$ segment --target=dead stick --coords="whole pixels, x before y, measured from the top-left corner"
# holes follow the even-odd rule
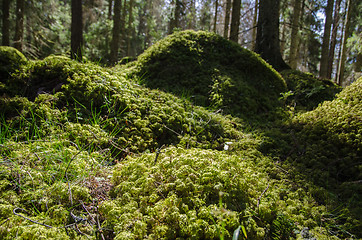
[[[269,182],[268,185],[266,189],[264,189],[264,190],[260,196],[259,196],[257,204],[257,208],[259,208],[260,201],[262,197],[268,189],[269,187]]]

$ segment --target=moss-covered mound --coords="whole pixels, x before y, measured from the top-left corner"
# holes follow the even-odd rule
[[[353,237],[350,232],[358,234],[359,223],[343,205],[340,211],[334,211],[327,191],[305,180],[305,176],[291,165],[281,165],[280,158],[270,158],[258,151],[258,147],[263,140],[260,135],[243,131],[243,120],[192,104],[189,100],[160,91],[144,87],[125,77],[130,70],[124,67],[121,73],[89,63],[82,64],[63,57],[52,56],[40,61],[30,61],[13,73],[4,86],[9,91],[0,97],[0,239],[176,239],[218,239],[223,237],[230,239],[234,231],[239,229],[239,238],[258,239],[273,239],[306,238],[331,239]],[[307,118],[312,122],[323,118],[316,113],[329,104],[325,103],[310,115],[304,115],[295,121],[296,141],[310,141]],[[361,86],[360,82],[342,92],[338,98],[352,116],[346,119],[358,119],[357,111],[360,98],[352,94]],[[360,154],[359,130],[345,138],[353,139],[352,157],[357,161]],[[316,137],[312,147],[326,143]],[[361,129],[356,122],[353,129]]]
[[[116,199],[104,203],[100,210],[106,220],[105,224],[106,228],[114,229],[115,239],[223,239],[231,239],[235,230],[240,226],[239,239],[294,239],[298,236],[302,239],[301,232],[304,228],[304,237],[316,237],[324,240],[327,232],[323,226],[330,224],[335,224],[335,220],[325,218],[322,213],[326,210],[323,206],[319,206],[306,192],[309,184],[305,183],[299,186],[289,181],[284,182],[285,177],[269,159],[252,149],[234,154],[208,150],[192,149],[169,148],[158,154],[146,154],[140,157],[130,157],[124,162],[117,165],[113,175],[114,188],[110,195]],[[279,180],[272,179],[271,175]]]
[[[151,88],[157,88],[175,93],[181,96],[189,98],[198,105],[211,106],[215,109],[221,108],[228,113],[251,116],[256,114],[268,112],[279,105],[278,99],[281,93],[286,91],[285,82],[275,70],[257,55],[215,34],[206,32],[182,31],[169,36],[155,44],[138,57],[133,73],[147,86]]]
[[[233,139],[248,139],[245,134],[240,133],[241,125],[240,120],[222,116],[218,113],[209,111],[193,105],[189,102],[157,90],[150,90],[128,81],[122,77],[111,73],[111,71],[92,64],[80,64],[64,57],[50,57],[43,60],[32,62],[20,72],[12,77],[12,82],[23,83],[16,95],[24,93],[23,97],[1,97],[0,112],[7,121],[8,132],[6,136],[22,140],[45,137],[51,134],[64,136],[82,144],[97,143],[107,145],[116,152],[122,152],[121,157],[133,152],[153,151],[164,144],[181,144],[188,147],[195,146],[207,148],[223,148],[224,143]],[[15,129],[19,127],[23,128],[22,132]],[[41,86],[42,91],[34,91]]]
[[[321,179],[330,179],[324,175],[329,175],[339,181],[357,181],[362,179],[361,171],[362,167],[361,159],[362,153],[362,77],[359,80],[342,91],[335,100],[325,102],[313,111],[305,113],[297,117],[293,122],[293,126],[298,132],[299,144],[299,148],[303,149],[303,155],[294,158],[305,163],[307,168],[320,172]]]
[[[289,92],[285,93],[286,103],[295,107],[300,110],[311,110],[318,106],[323,101],[333,100],[336,94],[343,89],[331,81],[326,79],[319,79],[309,73],[304,73],[299,71],[293,70],[286,70],[281,73],[287,84]]]
[[[5,86],[12,73],[16,72],[19,68],[27,62],[27,60],[23,54],[16,49],[11,47],[5,46],[0,46],[0,95],[4,94],[6,91]]]

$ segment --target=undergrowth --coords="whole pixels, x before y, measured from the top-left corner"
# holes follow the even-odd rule
[[[111,69],[88,63],[78,63],[65,57],[51,56],[43,60],[22,62],[1,84],[0,113],[0,239],[231,239],[237,235],[240,239],[321,239],[358,238],[359,219],[353,215],[359,207],[358,160],[360,153],[360,98],[361,80],[338,95],[338,99],[323,104],[315,110],[292,118],[288,112],[280,108],[279,94],[286,91],[284,82],[276,72],[255,54],[245,51],[213,34],[187,31],[170,37],[147,52],[135,62]],[[225,75],[233,81],[237,78],[239,88],[232,84],[220,95],[222,102],[218,102],[207,93],[189,92],[185,87],[181,97],[145,86],[155,72],[150,64],[155,54],[167,62],[176,57],[164,49],[181,51],[191,62],[196,60],[203,70],[194,76],[201,82],[211,76],[209,70],[204,68],[210,58],[215,83]],[[233,62],[241,55],[240,61],[250,62],[264,71],[263,78],[258,78],[246,68],[238,71],[243,62]],[[336,204],[339,199],[330,188],[344,190],[353,204]],[[265,113],[286,117],[287,124],[281,126],[267,120]],[[229,60],[220,52],[222,47],[236,52]],[[204,99],[212,105],[207,109],[194,98]],[[268,135],[265,130],[254,126],[273,126],[268,130],[276,132]],[[168,48],[173,39],[181,49]],[[342,146],[341,152],[332,149],[328,144]],[[241,100],[232,96],[245,93],[247,97]],[[255,118],[266,123],[248,124]],[[223,90],[216,83],[212,91]],[[328,184],[320,184],[319,180],[329,180]],[[334,164],[327,159],[341,159]],[[261,98],[250,97],[256,92]],[[183,36],[177,43],[175,36]],[[321,145],[328,147],[317,151]],[[149,70],[141,73],[142,67]],[[270,93],[271,85],[276,86]],[[244,118],[249,114],[255,117]],[[329,171],[324,171],[327,164]]]

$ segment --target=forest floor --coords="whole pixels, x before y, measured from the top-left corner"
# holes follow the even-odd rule
[[[110,68],[87,62],[80,63],[63,56],[51,56],[41,60],[30,61],[13,48],[0,47],[0,182],[0,239],[340,239],[361,239],[361,234],[362,78],[343,90],[328,80],[319,79],[310,74],[291,70],[278,73],[257,55],[212,33],[185,31],[176,33],[153,45],[135,61]]]

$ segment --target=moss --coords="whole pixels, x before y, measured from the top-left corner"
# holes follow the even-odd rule
[[[304,73],[299,71],[293,70],[286,70],[281,73],[287,84],[290,96],[286,96],[286,103],[295,107],[300,110],[311,110],[315,108],[324,101],[328,101],[333,100],[336,94],[340,92],[342,88],[331,81],[326,79],[319,79],[309,73]]]
[[[142,83],[151,88],[157,88],[175,93],[180,96],[184,96],[199,105],[206,106],[211,106],[215,109],[221,108],[224,112],[233,114],[251,116],[270,111],[279,105],[278,100],[279,94],[285,91],[286,87],[285,82],[277,72],[257,55],[215,34],[206,32],[183,31],[175,33],[158,42],[147,50],[139,57],[131,73],[138,77]]]
[[[19,70],[20,66],[26,64],[27,60],[25,56],[20,52],[16,49],[11,47],[5,46],[0,46],[0,83],[4,83],[10,78],[12,73],[16,72],[16,70]]]
[[[104,203],[100,210],[105,218],[104,226],[115,230],[115,239],[142,239],[146,238],[161,239],[191,238],[196,239],[218,239],[222,235],[227,239],[231,238],[234,230],[241,224],[246,230],[249,239],[263,239],[275,236],[281,236],[294,237],[293,230],[297,229],[302,230],[303,226],[312,229],[320,227],[322,215],[325,208],[318,206],[312,198],[306,195],[306,189],[296,187],[286,182],[269,179],[265,166],[274,167],[270,160],[256,151],[243,151],[233,154],[209,150],[172,148],[164,149],[160,154],[144,154],[139,157],[129,157],[123,162],[117,165],[113,173],[114,190],[110,193],[114,200]]]
[[[284,81],[255,55],[213,34],[202,32],[182,32],[155,46],[136,61],[118,68],[108,69],[89,63],[78,63],[64,57],[51,56],[43,60],[29,62],[11,75],[11,79],[3,85],[8,95],[0,97],[0,109],[3,114],[0,119],[0,239],[28,238],[101,239],[101,231],[106,239],[172,239],[177,238],[210,239],[229,238],[240,225],[245,228],[249,239],[270,239],[279,234],[287,238],[301,238],[300,233],[307,226],[312,235],[322,239],[328,237],[328,230],[343,229],[337,232],[339,237],[350,237],[346,231],[352,231],[360,226],[357,218],[350,214],[345,206],[333,209],[331,191],[325,187],[334,186],[350,199],[356,209],[359,203],[359,185],[355,183],[357,169],[349,163],[358,162],[360,141],[359,128],[361,81],[345,90],[331,103],[325,103],[312,112],[300,115],[283,128],[283,145],[275,144],[274,148],[287,153],[285,157],[275,156],[271,159],[257,149],[267,141],[258,128],[245,130],[245,121],[252,118],[239,118],[225,113],[234,111],[241,115],[240,108],[248,109],[252,106],[260,109],[250,111],[251,115],[274,111],[280,90],[265,94],[268,98],[255,100],[253,94],[263,95],[273,83],[284,89]],[[180,53],[186,67],[196,59],[202,60],[198,66],[202,76],[193,71],[194,78],[200,81],[200,86],[206,82],[206,76],[211,76],[210,95],[192,92],[192,97],[186,92],[180,97],[141,85],[128,77],[138,75],[143,68],[154,69],[148,66],[154,54],[156,71],[158,62],[165,64],[170,56],[164,49]],[[254,83],[245,72],[243,63],[250,63],[269,77]],[[11,213],[17,207],[24,209],[23,215],[54,227],[50,230]],[[332,178],[335,166],[340,169],[348,168],[354,171],[349,179]],[[234,96],[240,93],[250,94],[252,101],[239,107]],[[64,229],[64,225],[75,223],[72,214],[88,221],[77,224],[83,235],[72,228]],[[321,181],[329,180],[327,185],[315,185],[305,179],[312,171]],[[343,159],[345,165],[334,165],[328,162],[336,156]],[[207,109],[193,102],[213,103],[212,107]],[[326,164],[333,166],[330,172],[324,170]],[[157,50],[167,58],[159,60]],[[333,146],[342,147],[339,153]],[[35,92],[43,85],[43,92]],[[212,69],[206,67],[209,59]],[[297,144],[300,148],[290,151]],[[57,90],[54,84],[62,84]],[[226,106],[223,112],[218,106]],[[267,127],[275,127],[273,121]],[[335,182],[344,180],[341,186]],[[96,219],[103,228],[99,229]],[[225,101],[225,94],[231,97]],[[112,184],[108,178],[113,175]],[[231,56],[226,58],[224,51]]]
[[[324,167],[328,167],[330,176],[341,181],[352,181],[360,179],[360,170],[361,166],[358,160],[362,153],[362,123],[361,119],[362,111],[362,100],[361,96],[362,92],[362,78],[342,91],[335,100],[325,102],[313,111],[298,116],[293,123],[296,129],[300,131],[298,135],[305,151],[303,159],[317,159]]]

